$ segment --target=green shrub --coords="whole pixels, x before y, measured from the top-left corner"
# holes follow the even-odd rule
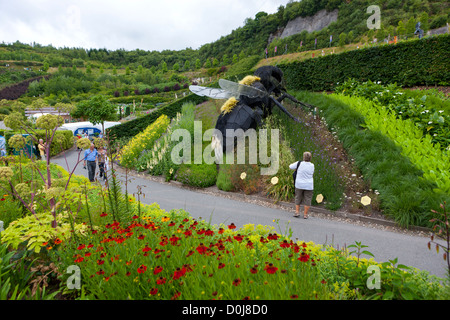
[[[234,191],[234,188],[235,189],[230,177],[231,171],[230,165],[224,163],[219,166],[219,171],[217,177],[216,185],[219,189],[227,192]]]
[[[190,186],[202,188],[206,188],[212,186],[216,184],[217,174],[217,169],[215,164],[181,164],[177,172],[177,181]]]

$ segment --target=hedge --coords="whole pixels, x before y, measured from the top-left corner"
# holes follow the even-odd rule
[[[351,78],[362,82],[370,80],[374,82],[380,81],[384,84],[389,83],[396,83],[401,86],[407,87],[417,85],[440,85],[444,86],[450,84],[450,34],[403,42],[393,45],[385,45],[357,50],[278,65],[283,71],[288,90],[310,90],[314,91],[333,90],[338,83],[342,83]]]
[[[149,104],[153,104],[164,103],[169,101],[173,99],[172,98],[166,97],[143,96],[137,96],[133,95],[133,96],[111,98],[108,100],[112,103],[131,104],[133,103],[133,101],[138,105],[140,104],[143,99],[143,103]]]
[[[186,103],[191,102],[196,105],[208,100],[206,97],[201,97],[194,94],[190,94],[185,97],[181,98],[172,103],[158,109],[147,115],[143,117],[138,118],[110,128],[106,130],[106,131],[110,138],[119,139],[129,137],[133,137],[144,130],[157,119],[163,114],[167,115],[170,119],[176,117],[177,113],[181,112],[182,105]]]

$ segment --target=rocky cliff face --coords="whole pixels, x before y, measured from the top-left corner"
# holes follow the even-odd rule
[[[318,31],[329,26],[333,22],[337,21],[338,15],[338,10],[336,10],[329,12],[322,10],[318,12],[313,16],[309,17],[298,17],[293,20],[289,21],[285,28],[280,29],[269,37],[269,44],[276,38],[283,38],[300,33],[305,30],[308,32]]]

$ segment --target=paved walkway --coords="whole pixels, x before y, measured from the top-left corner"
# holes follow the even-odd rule
[[[228,224],[232,222],[239,228],[246,224],[257,224],[274,226],[279,233],[285,233],[286,226],[292,230],[292,238],[307,242],[312,241],[318,244],[330,244],[341,247],[353,244],[357,241],[368,246],[367,250],[373,253],[377,262],[385,262],[398,257],[398,263],[424,270],[441,277],[446,277],[446,265],[441,253],[437,254],[435,250],[428,250],[429,236],[413,235],[340,221],[336,219],[330,219],[325,217],[312,207],[309,220],[292,218],[293,210],[289,211],[279,206],[269,206],[259,203],[253,203],[236,199],[231,199],[227,196],[210,194],[184,188],[177,182],[168,183],[155,181],[147,178],[143,175],[129,175],[128,193],[137,193],[137,187],[141,185],[145,198],[141,200],[149,204],[156,202],[163,209],[167,211],[174,209],[184,209],[196,218],[201,218],[214,224]],[[72,150],[50,160],[67,169],[66,160],[72,170],[77,161],[78,153]],[[75,170],[75,174],[87,176],[87,170],[83,170],[82,162]],[[117,174],[121,180],[125,182],[125,176],[121,173]],[[274,222],[278,219],[278,224]]]

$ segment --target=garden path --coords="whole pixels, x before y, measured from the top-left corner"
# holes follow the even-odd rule
[[[398,258],[398,263],[424,270],[440,277],[446,277],[446,265],[441,254],[437,254],[435,250],[428,250],[429,234],[413,234],[409,232],[379,228],[368,225],[361,225],[338,219],[330,219],[321,214],[312,207],[308,220],[293,218],[293,209],[274,205],[266,205],[258,202],[229,197],[219,193],[204,191],[197,191],[182,187],[178,182],[166,182],[140,174],[129,174],[127,188],[129,194],[137,193],[138,186],[142,187],[142,192],[146,195],[141,201],[148,204],[156,202],[163,210],[183,209],[190,213],[194,218],[199,218],[217,225],[222,223],[227,224],[233,223],[239,228],[246,224],[275,226],[277,233],[289,234],[289,227],[292,231],[292,240],[311,241],[318,244],[328,244],[341,247],[353,244],[357,241],[368,246],[367,250],[373,253],[377,262],[384,262]],[[75,148],[51,159],[51,162],[58,164],[67,169],[66,160],[72,170],[77,161],[78,155]],[[74,174],[87,176],[87,171],[79,164]],[[118,176],[121,181],[125,181],[123,170],[119,170]],[[363,255],[362,257],[371,258]]]

